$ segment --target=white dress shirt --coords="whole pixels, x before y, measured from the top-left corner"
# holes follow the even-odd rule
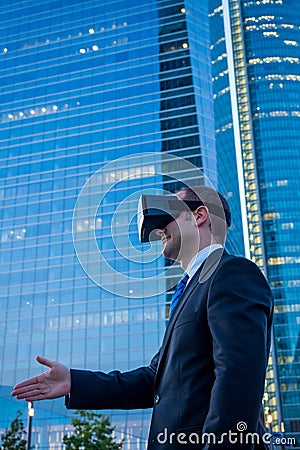
[[[185,272],[189,275],[189,279],[187,284],[188,284],[193,276],[202,264],[212,252],[216,250],[217,249],[222,248],[224,247],[220,244],[213,244],[207,247],[206,247],[198,252],[192,259],[189,263]]]

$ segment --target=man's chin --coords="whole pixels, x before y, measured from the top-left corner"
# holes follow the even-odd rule
[[[162,252],[163,256],[167,259],[173,260],[174,261],[178,260],[179,251],[178,253],[177,251],[177,253],[173,251],[173,252],[169,249],[166,247],[165,247]]]

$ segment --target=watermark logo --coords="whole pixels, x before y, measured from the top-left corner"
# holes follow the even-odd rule
[[[245,422],[241,421],[237,423],[237,430],[242,432],[246,430],[247,428],[247,424]]]
[[[239,421],[236,426],[236,430],[229,430],[226,432],[220,434],[216,434],[212,432],[206,432],[200,433],[196,431],[187,431],[169,432],[167,428],[165,429],[157,435],[157,442],[162,445],[166,444],[175,445],[198,445],[223,444],[227,443],[231,445],[242,445],[251,444],[253,445],[262,443],[268,445],[289,445],[291,446],[296,444],[296,438],[288,438],[267,432],[261,435],[255,432],[247,432],[247,423],[243,421]]]
[[[111,161],[93,174],[86,182],[79,195],[73,212],[72,229],[73,243],[79,262],[89,278],[96,284],[112,294],[128,298],[152,297],[166,292],[166,275],[172,280],[172,266],[166,265],[162,254],[162,243],[158,241],[142,244],[138,242],[138,233],[136,223],[138,201],[141,195],[173,194],[164,189],[166,179],[171,181],[167,186],[172,184],[183,185],[192,188],[197,185],[205,185],[213,188],[209,180],[200,169],[188,161],[175,155],[157,152],[134,154]],[[175,287],[168,284],[168,288]],[[220,201],[219,207],[223,208]]]

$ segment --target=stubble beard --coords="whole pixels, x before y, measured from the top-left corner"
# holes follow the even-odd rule
[[[169,238],[166,242],[162,253],[165,258],[170,259],[175,261],[177,260],[178,262],[179,253],[180,255],[181,244],[181,240],[180,238],[179,242],[172,242],[171,238]]]

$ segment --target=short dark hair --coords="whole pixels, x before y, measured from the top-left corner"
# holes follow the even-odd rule
[[[225,241],[227,229],[231,224],[231,214],[230,207],[225,197],[221,193],[210,187],[206,186],[194,186],[192,187],[185,187],[181,188],[179,192],[185,192],[184,199],[186,200],[201,201],[207,208],[210,214],[212,227],[211,228],[213,235],[217,238],[221,239],[221,241]],[[219,213],[215,214],[214,211],[219,211]]]

